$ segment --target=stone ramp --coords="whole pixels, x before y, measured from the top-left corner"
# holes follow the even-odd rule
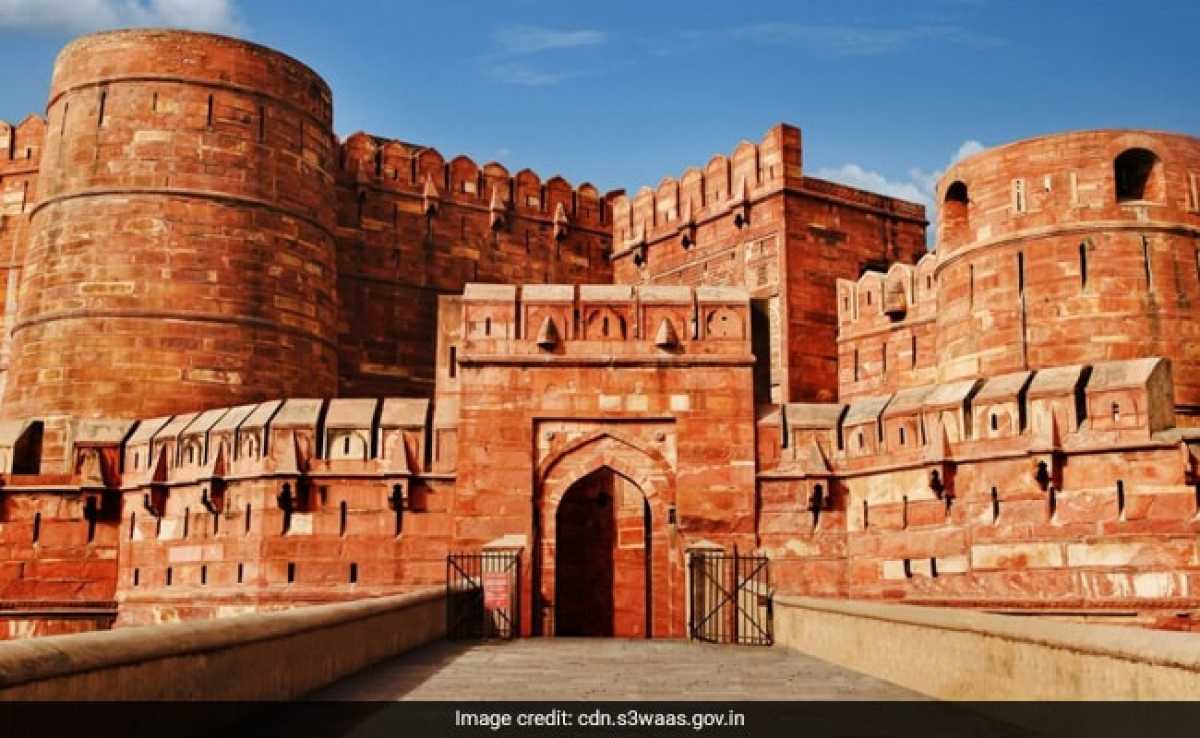
[[[437,642],[369,668],[307,697],[311,700],[361,700],[372,701],[419,700],[516,700],[521,701],[566,700],[604,701],[611,700],[923,700],[922,695],[875,678],[781,648],[713,646],[678,640],[643,640],[568,638],[529,638],[506,642],[474,643]]]

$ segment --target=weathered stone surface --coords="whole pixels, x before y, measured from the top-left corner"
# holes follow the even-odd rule
[[[0,595],[8,636],[185,619],[387,594],[444,580],[446,553],[520,538],[523,631],[682,635],[687,621],[688,548],[700,544],[768,555],[777,591],[991,607],[1137,613],[1140,621],[1183,627],[1177,614],[1199,610],[1200,404],[1195,237],[1200,231],[1196,138],[1159,132],[1090,131],[1016,142],[954,164],[941,183],[939,249],[925,254],[922,207],[804,176],[800,132],[787,124],[632,197],[472,160],[362,133],[334,140],[331,93],[312,69],[257,44],[202,34],[144,29],[82,37],[60,54],[47,113],[0,130],[0,238],[4,327],[0,341]]]

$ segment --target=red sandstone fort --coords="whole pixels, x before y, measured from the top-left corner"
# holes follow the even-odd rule
[[[1148,130],[1100,130],[1048,136],[997,147],[954,164],[938,183],[938,247],[927,254],[923,207],[804,175],[800,130],[784,124],[634,196],[442,154],[426,146],[358,133],[340,142],[332,131],[333,94],[317,73],[284,54],[231,38],[175,31],[121,31],[78,38],[58,55],[45,114],[0,127],[0,239],[4,326],[0,346],[0,639],[195,618],[386,594],[445,581],[449,551],[519,550],[523,633],[684,636],[689,555],[715,549],[766,556],[777,592],[955,605],[1187,628],[1200,597],[1200,139]]]

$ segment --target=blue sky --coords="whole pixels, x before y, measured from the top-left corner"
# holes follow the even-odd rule
[[[317,70],[334,89],[335,129],[343,136],[358,130],[437,147],[447,157],[464,152],[480,162],[498,158],[514,171],[527,165],[542,175],[633,191],[734,147],[741,138],[757,139],[775,122],[788,121],[803,129],[807,173],[927,202],[936,174],[960,153],[1046,132],[1094,127],[1145,127],[1200,134],[1200,96],[1196,95],[1198,5],[1193,2],[1033,2],[989,0],[928,0],[909,2],[590,2],[388,2],[245,0],[0,0],[0,118],[14,121],[43,108],[54,54],[72,36],[96,29],[134,25],[170,25],[233,33],[293,54]]]

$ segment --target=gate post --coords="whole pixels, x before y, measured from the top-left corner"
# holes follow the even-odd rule
[[[685,548],[686,556],[686,590],[687,594],[686,609],[686,620],[689,640],[697,640],[695,625],[697,599],[703,597],[703,592],[698,590],[700,582],[696,575],[696,566],[703,555],[710,553],[724,553],[723,547],[709,540],[701,540],[686,544]]]

